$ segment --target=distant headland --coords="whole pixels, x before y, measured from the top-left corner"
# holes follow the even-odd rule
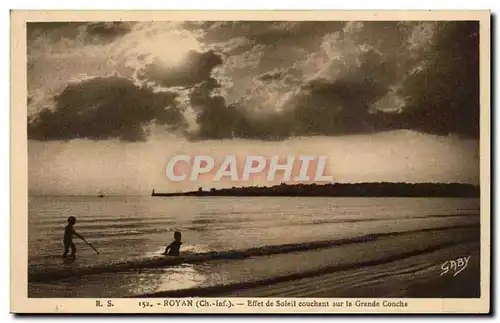
[[[479,186],[470,184],[454,183],[399,183],[376,182],[372,183],[356,183],[348,184],[340,183],[318,184],[282,184],[269,187],[247,186],[249,187],[236,187],[220,189],[211,188],[205,191],[201,186],[197,191],[192,191],[176,193],[158,193],[153,189],[151,196],[164,197],[187,196],[195,196],[199,197],[210,196],[273,196],[291,197],[293,196],[302,197],[480,197],[480,191]]]

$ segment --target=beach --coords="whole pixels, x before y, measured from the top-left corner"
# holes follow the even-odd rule
[[[349,297],[358,298],[421,298],[471,298],[480,297],[480,288],[479,279],[480,271],[479,244],[463,244],[448,248],[378,265],[368,266],[357,269],[340,271],[261,287],[219,294],[230,297],[329,297],[342,298]],[[456,276],[451,275],[441,276],[442,272],[440,267],[444,259],[452,259],[458,255],[470,255],[471,258],[467,268]]]
[[[181,297],[202,296],[279,297],[479,297],[479,200],[472,198],[245,198],[164,198],[111,196],[106,198],[66,197],[34,197],[30,199],[28,289],[29,297]],[[80,241],[76,241],[78,252],[75,262],[65,263],[60,259],[62,232],[68,214],[77,216],[75,228],[100,251],[99,255]],[[177,230],[184,234],[180,258],[169,258],[160,255]],[[443,273],[448,261],[467,258],[467,265],[457,273],[451,269]]]
[[[176,292],[162,292],[145,295],[151,297],[169,297],[194,295],[199,296],[256,297],[381,297],[392,298],[403,297],[408,298],[423,297],[427,298],[466,297],[479,297],[479,253],[480,245],[475,241],[480,233],[473,229],[449,229],[444,232],[440,230],[405,234],[395,238],[357,244],[343,250],[328,249],[308,254],[296,254],[274,259],[273,262],[286,262],[295,263],[294,269],[298,273],[286,272],[276,279],[270,279],[252,284],[233,284],[227,286]],[[444,273],[441,267],[446,261],[456,259],[464,256],[470,256],[467,267],[455,276],[455,272]],[[374,250],[391,255],[385,257]],[[466,239],[457,239],[453,237],[458,235]],[[246,271],[256,271],[246,266]]]

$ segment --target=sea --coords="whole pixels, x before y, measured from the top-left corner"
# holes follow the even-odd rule
[[[446,256],[453,257],[471,253],[478,256],[480,199],[474,198],[353,198],[323,197],[175,197],[119,196],[108,195],[102,198],[91,196],[29,196],[28,208],[28,297],[132,297],[144,295],[216,295],[238,291],[261,290],[264,296],[302,296],[314,289],[322,290],[321,296],[340,295],[355,290],[361,295],[374,283],[380,283],[382,266],[391,272],[391,277],[411,273],[417,276],[431,270],[437,270],[444,259],[424,255],[462,245],[465,249],[459,254],[450,251]],[[76,216],[75,230],[97,249],[98,253],[84,242],[75,237],[77,252],[74,261],[62,259],[64,229],[69,216]],[[327,288],[309,284],[301,290],[289,289],[290,282],[312,277],[322,277],[334,273],[348,283]],[[162,256],[165,247],[172,241],[175,230],[182,233],[181,257]],[[365,270],[372,267],[371,274],[356,274],[356,279],[346,273]],[[389,293],[403,293],[402,288],[396,288]],[[404,265],[410,259],[419,259]],[[278,284],[281,288],[269,288]]]

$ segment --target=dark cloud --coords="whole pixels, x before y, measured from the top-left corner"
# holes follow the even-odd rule
[[[237,137],[249,139],[254,139],[270,141],[277,141],[282,140],[294,135],[292,119],[289,115],[282,113],[278,113],[262,117],[242,113],[240,118],[236,121],[236,128],[234,131],[234,136]]]
[[[404,125],[413,129],[438,134],[458,133],[463,135],[475,137],[479,136],[479,33],[479,22],[465,22],[444,22],[439,25],[434,45],[428,51],[428,67],[424,70],[409,77],[403,87],[402,93],[407,99],[406,107],[404,115]]]
[[[49,39],[51,42],[55,43],[65,39],[80,39],[85,43],[107,43],[123,36],[130,32],[133,22],[29,22],[27,25],[27,33],[28,49],[32,43],[41,37]]]
[[[140,71],[138,77],[143,80],[152,81],[162,86],[169,87],[174,87],[178,86],[187,87],[192,87],[204,81],[210,81],[213,68],[223,63],[222,59],[219,55],[212,51],[202,52],[190,51],[185,59],[180,64],[173,66],[168,66],[159,61],[146,65],[144,69]]]
[[[378,22],[364,22],[360,25],[334,22],[207,22],[190,24],[188,28],[205,30],[203,39],[208,42],[221,42],[240,37],[251,40],[250,44],[264,44],[257,72],[244,65],[238,73],[230,70],[224,76],[238,88],[239,76],[248,78],[248,89],[236,89],[241,93],[240,100],[229,101],[220,83],[221,79],[213,73],[215,67],[223,66],[232,55],[213,51],[199,52],[191,51],[183,61],[173,66],[156,61],[138,72],[138,78],[167,88],[184,87],[189,93],[189,102],[196,114],[197,131],[186,135],[193,140],[239,138],[266,140],[280,140],[292,136],[327,135],[331,136],[401,129],[412,129],[429,133],[444,135],[451,133],[477,137],[479,132],[479,54],[477,22],[438,22],[432,41],[418,49],[411,48],[409,40],[413,35],[416,23]],[[55,98],[55,109],[41,111],[29,125],[30,139],[55,140],[76,138],[142,140],[147,136],[143,126],[151,122],[179,128],[184,125],[183,115],[177,107],[176,94],[171,92],[155,92],[147,87],[138,87],[128,80],[119,78],[98,78],[71,85]],[[319,55],[320,70],[314,65],[308,76],[285,55],[294,47],[303,46],[302,61]],[[281,95],[293,93],[287,100],[283,110],[260,106],[257,90],[262,91],[263,96],[274,93]],[[86,25],[86,32],[101,37],[114,37],[126,32],[117,25]],[[399,108],[390,105],[389,95],[394,95],[403,100]],[[262,87],[254,88],[252,82]],[[57,29],[65,26],[51,26]]]
[[[284,79],[292,74],[290,69],[276,69],[271,71],[263,73],[257,76],[255,79],[259,81],[265,82],[269,82]]]
[[[86,32],[90,35],[100,38],[105,41],[110,41],[123,36],[130,32],[133,23],[123,22],[98,22],[94,23],[91,23],[86,26]]]
[[[294,133],[298,135],[335,135],[355,133],[370,131],[372,129],[366,121],[370,105],[384,94],[386,89],[383,85],[367,78],[358,80],[340,79],[332,82],[328,81],[315,80],[305,87],[303,93],[297,100],[295,110],[292,112],[294,124]]]
[[[214,79],[210,79],[195,86],[191,91],[189,97],[190,102],[196,113],[196,121],[198,125],[198,130],[194,133],[187,134],[188,138],[192,140],[218,139],[237,138],[246,138],[266,140],[278,140],[288,136],[288,133],[284,136],[279,133],[282,131],[290,132],[290,127],[278,127],[285,119],[280,117],[270,118],[268,117],[258,120],[244,109],[238,104],[228,104],[226,100],[223,96],[215,94],[214,90],[220,86]]]
[[[376,58],[376,55],[370,55],[371,59],[365,59],[358,70],[349,77],[336,80],[331,83],[315,83],[294,112],[302,134],[314,133],[327,134],[357,133],[404,129],[411,129],[439,135],[446,135],[451,133],[478,138],[479,132],[479,65],[478,22],[455,22],[440,24],[431,47],[427,48],[424,54],[426,67],[419,72],[409,75],[398,94],[405,98],[405,106],[399,111],[371,113],[368,107],[388,92],[392,81],[402,69],[395,64]]]
[[[76,38],[79,33],[78,27],[87,24],[83,22],[28,22],[26,25],[28,43],[33,40],[40,36],[48,36],[54,41],[59,41],[62,37],[72,38]]]
[[[315,42],[319,44],[323,35],[327,33],[338,31],[344,26],[345,22],[337,21],[225,21],[223,22],[204,22],[200,23],[186,22],[185,26],[190,29],[199,31],[203,31],[201,40],[207,43],[219,42],[223,42],[236,37],[244,37],[258,44],[269,45],[286,42],[295,43],[301,43],[304,41],[311,43]]]
[[[197,122],[200,128],[193,138],[202,139],[215,139],[232,138],[234,136],[234,129],[237,128],[237,123],[242,117],[238,110],[231,106],[227,106],[223,97],[219,96],[213,96],[204,101],[203,106],[199,106],[199,112],[197,118]]]
[[[200,24],[188,24],[188,27],[200,32],[200,40],[210,46],[215,43],[224,43],[236,39],[246,39],[246,42],[241,42],[240,46],[235,47],[231,46],[215,46],[222,53],[228,55],[238,55],[253,48],[266,48],[261,53],[262,55],[257,68],[260,72],[276,68],[284,68],[288,67],[293,59],[303,59],[304,55],[319,50],[321,44],[325,35],[341,30],[346,22],[336,21],[229,21],[227,22],[207,22]]]
[[[290,120],[287,115],[272,115],[264,117],[259,117],[249,113],[238,104],[227,104],[225,100],[222,96],[208,94],[204,89],[197,88],[193,93],[191,97],[191,101],[194,106],[197,113],[197,121],[199,128],[197,132],[187,135],[192,140],[239,138],[267,140],[281,140],[290,136],[292,128],[288,122]]]
[[[139,74],[139,78],[144,80],[151,81],[159,85],[166,87],[184,87],[190,89],[189,98],[189,102],[196,113],[196,119],[199,129],[197,133],[186,134],[189,138],[194,140],[207,139],[214,139],[229,138],[233,136],[233,130],[237,121],[240,117],[238,110],[228,107],[225,98],[219,95],[215,95],[213,91],[221,86],[216,79],[212,77],[212,70],[223,63],[222,59],[219,55],[212,51],[202,52],[191,51],[187,54],[187,58],[179,65],[171,67],[158,62],[152,64],[148,64]]]
[[[30,139],[41,140],[67,140],[79,138],[86,138],[96,140],[102,140],[112,138],[118,138],[125,141],[134,141],[145,140],[147,133],[144,126],[151,122],[175,128],[181,127],[184,121],[181,113],[177,107],[176,94],[169,92],[154,92],[149,88],[137,86],[127,79],[115,77],[95,78],[69,85],[58,95],[54,97],[55,105],[53,110],[46,108],[34,116],[28,123],[28,135]]]
[[[189,100],[197,115],[196,119],[199,129],[196,133],[190,135],[191,139],[197,140],[202,139],[214,139],[231,138],[233,135],[233,130],[237,121],[241,116],[237,110],[230,106],[227,106],[225,98],[219,95],[214,95],[212,91],[220,85],[213,79],[208,80],[210,81],[203,82],[195,86],[189,94]]]

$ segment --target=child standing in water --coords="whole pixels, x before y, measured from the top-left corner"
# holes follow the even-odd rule
[[[175,256],[179,256],[180,252],[180,246],[182,245],[181,238],[181,234],[179,231],[175,231],[177,232],[174,232],[174,241],[166,247],[165,252],[162,254],[166,255]]]
[[[75,231],[73,227],[74,226],[76,222],[76,218],[74,216],[70,216],[67,221],[68,221],[68,223],[65,228],[64,236],[63,240],[64,246],[64,252],[62,257],[65,258],[67,255],[70,248],[71,248],[71,256],[74,260],[75,256],[76,251],[76,247],[73,241],[73,235],[77,236],[78,237],[83,240],[85,239]]]

